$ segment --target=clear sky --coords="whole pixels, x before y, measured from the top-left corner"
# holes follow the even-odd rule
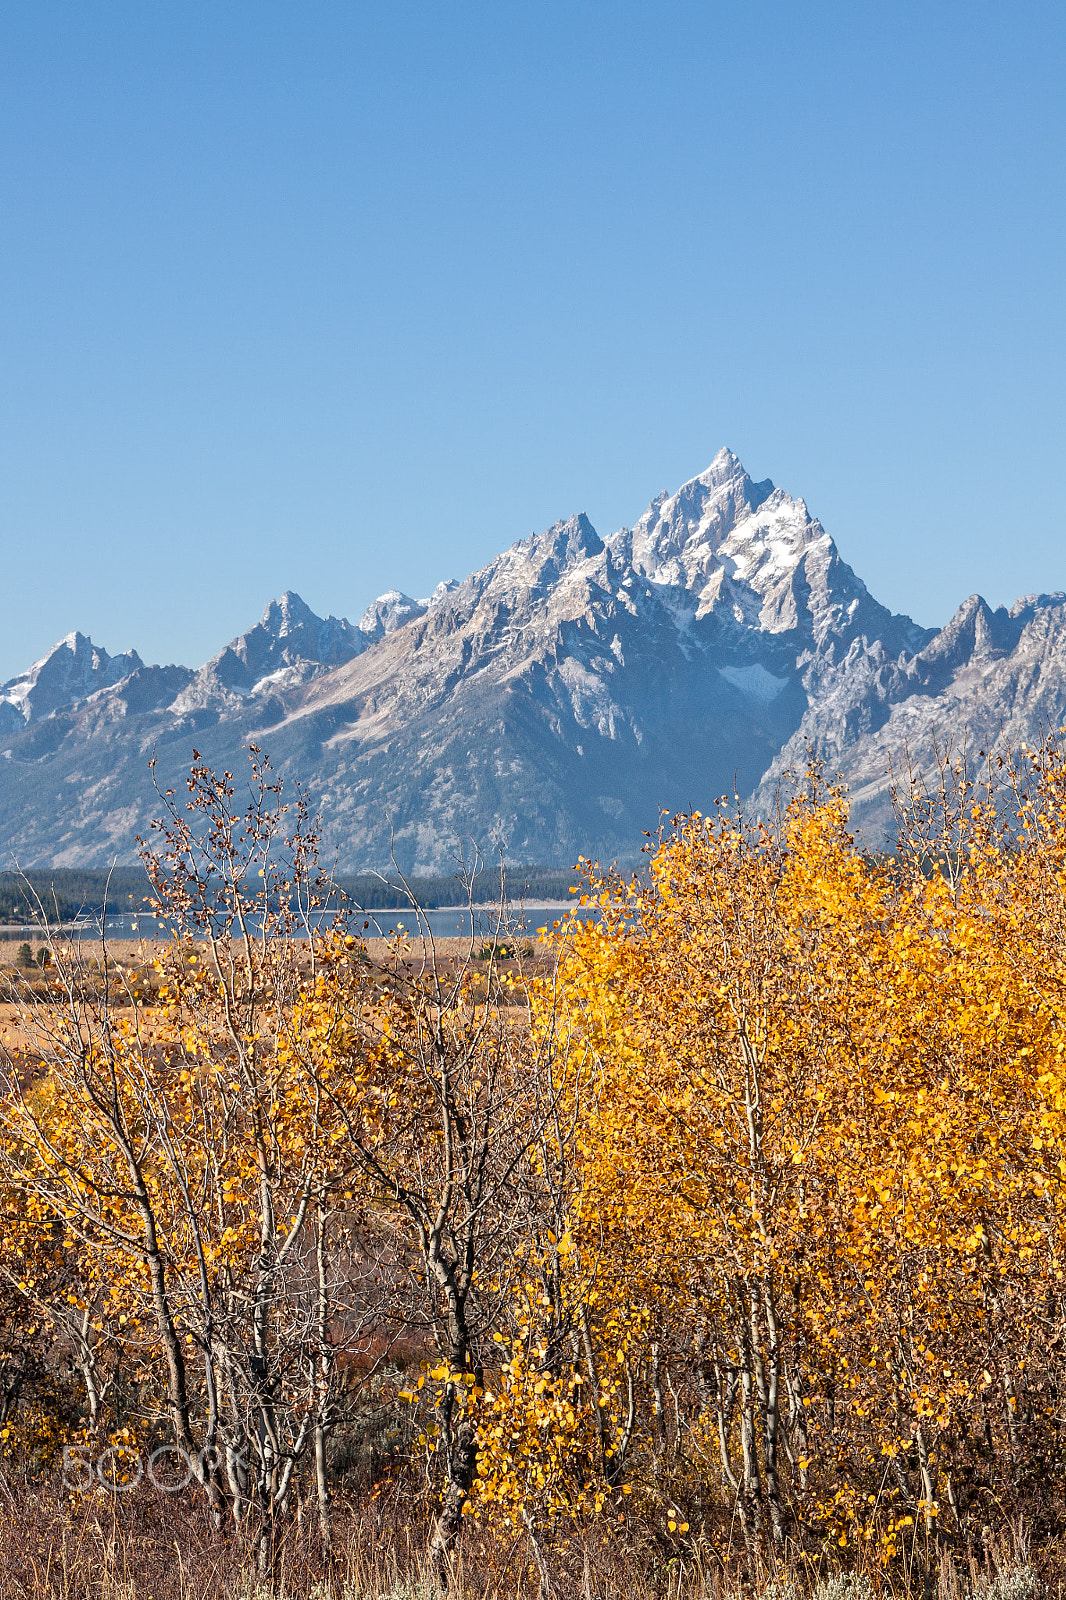
[[[16,672],[75,626],[113,652],[135,646],[146,659],[198,664],[291,586],[318,611],[353,616],[387,586],[421,594],[579,508],[606,534],[731,445],[751,472],[803,496],[879,599],[935,625],[975,588],[996,604],[1026,591],[1066,588],[1064,256],[1066,7],[1022,1],[771,2],[346,0],[7,0],[0,15],[0,680]]]

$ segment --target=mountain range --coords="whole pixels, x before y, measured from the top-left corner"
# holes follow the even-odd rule
[[[195,747],[211,765],[241,773],[242,748],[255,741],[287,780],[302,781],[321,817],[325,854],[342,870],[445,871],[471,841],[512,861],[568,866],[580,855],[632,864],[663,811],[708,807],[719,794],[737,792],[762,810],[772,806],[783,775],[815,752],[851,785],[855,819],[870,838],[880,837],[890,817],[888,770],[905,748],[919,765],[951,738],[992,748],[1035,740],[1066,717],[1066,594],[1028,596],[995,611],[973,594],[942,630],[927,629],[877,603],[801,499],[750,477],[730,450],[721,450],[704,473],[654,500],[637,522],[603,539],[581,514],[515,544],[463,581],[447,580],[423,600],[390,590],[357,623],[316,615],[291,590],[269,604],[260,621],[200,667],[146,665],[135,650],[114,657],[76,632],[0,689],[0,864],[88,866],[130,861],[158,806],[147,766],[154,755],[159,785],[178,789]]]

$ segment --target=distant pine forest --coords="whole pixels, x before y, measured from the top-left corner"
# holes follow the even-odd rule
[[[124,867],[111,872],[74,868],[35,868],[20,872],[0,872],[0,926],[69,922],[81,916],[100,916],[106,905],[109,915],[129,914],[142,910],[151,895],[151,887],[144,869]],[[384,878],[373,875],[338,875],[333,882],[347,900],[369,911],[410,907],[412,897],[425,910],[466,903],[469,894],[459,874],[408,878],[409,892],[397,878]],[[578,876],[574,871],[526,865],[506,868],[506,892],[509,899],[534,904],[566,899]],[[472,896],[475,901],[495,901],[499,895],[499,868],[486,867],[473,879]]]

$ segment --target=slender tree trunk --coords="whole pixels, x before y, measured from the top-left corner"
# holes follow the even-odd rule
[[[653,1407],[654,1429],[656,1437],[656,1456],[660,1459],[667,1449],[667,1435],[663,1394],[660,1375],[660,1359],[658,1342],[653,1342],[650,1354],[650,1381],[653,1399]]]
[[[530,1544],[538,1570],[540,1600],[550,1600],[555,1593],[546,1559],[534,1523],[527,1510],[523,1506],[522,1517],[526,1524]]]
[[[742,1497],[748,1509],[751,1537],[757,1541],[762,1531],[761,1484],[756,1441],[755,1394],[750,1329],[742,1316],[737,1339],[741,1359],[740,1374],[741,1406],[740,1426],[742,1469]]]
[[[475,1480],[477,1468],[477,1432],[475,1420],[469,1413],[462,1412],[457,1423],[453,1421],[456,1409],[454,1384],[446,1385],[442,1408],[442,1432],[446,1445],[448,1475],[441,1508],[429,1547],[430,1562],[442,1591],[448,1587],[451,1568],[451,1560],[462,1524],[463,1510]]]
[[[318,1321],[317,1386],[314,1439],[316,1484],[320,1532],[325,1555],[328,1560],[332,1553],[332,1526],[329,1482],[327,1473],[326,1446],[332,1383],[333,1353],[329,1333],[328,1258],[326,1236],[326,1211],[319,1205],[317,1219],[317,1244],[316,1251],[318,1302],[317,1307]]]
[[[934,1534],[936,1521],[935,1510],[936,1496],[927,1442],[920,1422],[915,1429],[915,1436],[922,1487],[922,1506],[926,1536]]]
[[[758,1376],[763,1419],[763,1442],[767,1501],[775,1545],[782,1549],[785,1541],[786,1521],[781,1499],[778,1472],[778,1454],[781,1360],[780,1341],[772,1283],[768,1274],[763,1278],[762,1299],[768,1337],[766,1358],[758,1360]],[[753,1291],[751,1300],[753,1341],[758,1337],[758,1300]]]

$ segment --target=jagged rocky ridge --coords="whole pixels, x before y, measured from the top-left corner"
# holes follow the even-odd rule
[[[153,753],[161,786],[177,787],[195,746],[211,763],[239,771],[240,749],[254,739],[287,778],[302,780],[322,814],[325,854],[345,871],[388,866],[391,851],[408,871],[447,871],[460,841],[503,850],[510,860],[569,865],[579,853],[631,863],[662,811],[703,807],[733,789],[768,808],[782,774],[814,749],[853,783],[857,819],[876,834],[887,814],[885,771],[904,743],[921,759],[937,735],[1017,743],[1062,720],[1066,705],[1066,597],[1030,597],[994,613],[975,595],[939,633],[887,611],[874,600],[803,503],[766,481],[755,483],[725,449],[700,476],[654,501],[638,522],[603,540],[581,514],[519,543],[461,582],[449,580],[423,601],[389,590],[358,623],[318,617],[292,592],[269,604],[262,620],[199,669],[145,666],[135,652],[114,657],[72,634],[27,673],[0,688],[0,864],[92,864],[129,859],[158,806],[147,771]]]

